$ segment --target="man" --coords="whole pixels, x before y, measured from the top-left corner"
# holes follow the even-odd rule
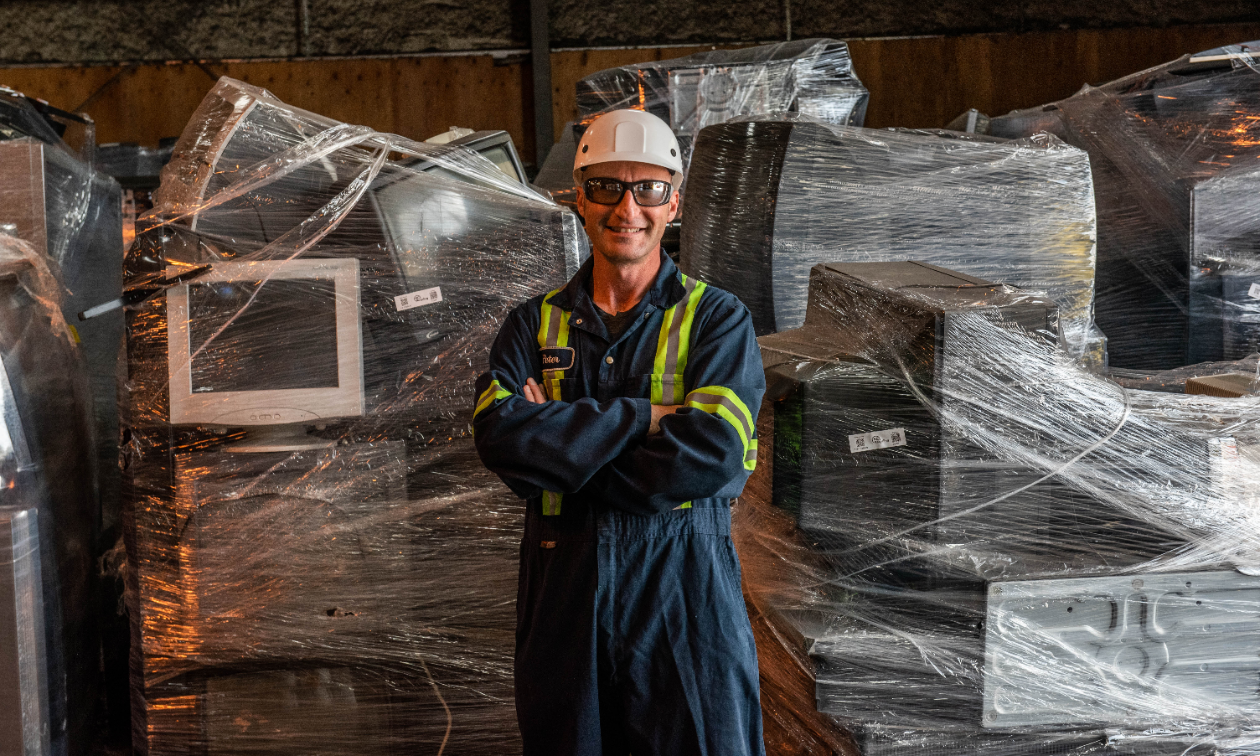
[[[473,428],[482,461],[529,504],[521,550],[515,678],[517,711],[527,756],[704,754],[715,756],[763,755],[755,644],[740,589],[740,567],[730,537],[730,504],[755,464],[755,422],[765,381],[749,312],[734,296],[682,275],[659,247],[665,225],[676,216],[682,167],[677,140],[661,120],[639,110],[609,112],[591,124],[579,144],[574,174],[593,255],[566,286],[530,300],[510,313],[491,351],[488,372],[479,378]]]

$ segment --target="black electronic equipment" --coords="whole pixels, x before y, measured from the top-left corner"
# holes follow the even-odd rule
[[[941,418],[951,399],[945,390],[954,318],[981,317],[1034,338],[1055,339],[1056,315],[1053,303],[1017,289],[916,262],[832,264],[816,266],[811,276],[810,305],[803,328],[759,338],[771,393],[776,393],[774,487],[776,504],[795,513],[804,536],[823,547],[841,574],[857,580],[923,585],[1058,572],[1147,559],[1165,551],[1165,537],[1133,522],[1129,538],[1117,538],[1126,518],[1032,468],[1000,460],[969,440],[969,431]]]
[[[759,336],[801,326],[807,314],[809,271],[823,262],[891,262],[914,259],[977,276],[1044,291],[1059,309],[1061,335],[1072,356],[1102,366],[1104,337],[1092,327],[1093,202],[1086,154],[1052,139],[1017,143],[965,135],[878,131],[811,122],[768,118],[712,125],[699,133],[688,181],[689,212],[683,215],[680,262],[682,270],[735,293],[749,307]]]
[[[1048,132],[1090,153],[1097,207],[1098,232],[1096,320],[1108,337],[1112,365],[1123,368],[1164,370],[1204,361],[1241,359],[1260,345],[1260,321],[1253,284],[1260,283],[1260,220],[1251,202],[1260,188],[1258,124],[1260,109],[1260,73],[1250,64],[1217,50],[1183,58],[1085,90],[1065,100],[992,118],[989,133],[1006,138]]]

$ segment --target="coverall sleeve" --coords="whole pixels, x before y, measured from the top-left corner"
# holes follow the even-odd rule
[[[543,490],[569,494],[581,488],[594,474],[632,443],[646,436],[651,420],[650,400],[624,397],[601,403],[589,397],[572,402],[551,401],[535,405],[524,397],[523,387],[529,376],[542,383],[541,363],[535,333],[518,307],[508,316],[490,352],[489,370],[477,379],[473,423],[474,443],[483,463],[523,499],[540,495]]]
[[[738,495],[756,463],[756,417],[765,389],[764,373],[750,313],[743,304],[733,299],[716,307],[692,345],[686,372],[687,395],[682,408],[660,420],[660,432],[630,446],[601,470],[594,480],[601,486],[601,497],[613,507],[633,514],[650,515],[666,512],[690,500]]]

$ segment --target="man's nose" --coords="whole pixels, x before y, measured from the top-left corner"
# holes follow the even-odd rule
[[[613,211],[618,217],[627,220],[637,219],[641,214],[640,208],[633,196],[632,190],[628,188],[623,194],[619,202],[614,206]]]

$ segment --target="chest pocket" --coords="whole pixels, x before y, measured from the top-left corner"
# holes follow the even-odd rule
[[[650,400],[653,404],[668,405],[683,404],[685,397],[684,375],[689,353],[691,332],[697,307],[707,284],[680,274],[686,294],[683,299],[665,311],[658,337],[650,384]],[[537,342],[544,358],[543,373],[543,386],[549,398],[557,401],[562,395],[562,386],[568,382],[566,373],[574,367],[571,357],[573,350],[569,343],[569,320],[571,313],[547,301],[561,289],[550,292],[543,300]],[[559,492],[543,491],[542,515],[560,515],[563,494]],[[548,356],[560,358],[554,364],[565,367],[548,368]],[[568,350],[569,360],[562,350]]]

